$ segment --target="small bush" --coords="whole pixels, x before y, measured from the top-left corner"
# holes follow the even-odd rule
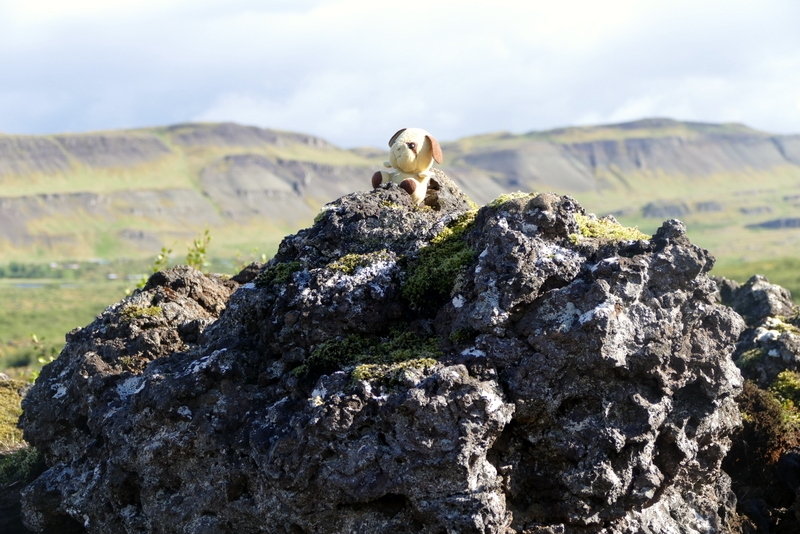
[[[753,381],[746,381],[743,391],[737,399],[743,422],[743,429],[734,437],[731,450],[727,457],[725,470],[737,480],[750,484],[768,484],[772,477],[771,468],[783,453],[798,445],[798,430],[796,414],[787,411],[776,396],[770,391],[760,389]]]
[[[25,447],[4,455],[0,454],[0,488],[18,481],[30,482],[45,470],[46,467],[43,456],[38,450],[32,447]]]
[[[206,228],[203,235],[194,239],[192,244],[187,251],[186,262],[187,265],[201,271],[209,266],[210,264],[207,259],[208,246],[211,240],[210,230]]]

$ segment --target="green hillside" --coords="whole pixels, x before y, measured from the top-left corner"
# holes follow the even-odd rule
[[[228,124],[190,124],[170,127],[54,136],[0,136],[0,256],[6,261],[39,261],[150,256],[164,246],[181,246],[208,226],[217,238],[217,254],[230,256],[253,247],[273,251],[282,237],[309,223],[323,204],[356,188],[367,188],[374,163],[352,151],[339,149],[316,137]]]

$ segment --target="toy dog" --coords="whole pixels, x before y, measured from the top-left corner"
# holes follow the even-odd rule
[[[429,171],[434,160],[438,163],[442,163],[442,152],[438,141],[425,130],[417,128],[403,128],[394,134],[389,142],[390,150],[390,161],[384,162],[384,166],[392,171],[377,171],[372,177],[372,184],[374,189],[384,183],[394,182],[411,195],[413,201],[418,205],[424,201],[426,194],[431,173]]]

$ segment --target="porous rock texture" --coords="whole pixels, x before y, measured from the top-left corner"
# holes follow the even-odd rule
[[[800,370],[800,329],[792,322],[797,322],[799,314],[788,290],[776,284],[771,284],[763,275],[755,275],[742,285],[732,280],[717,278],[721,300],[743,316],[746,322],[747,328],[742,334],[733,356],[746,378],[753,380],[762,388],[769,386],[780,372],[787,370],[796,371]]]
[[[585,212],[572,198],[548,193],[503,198],[473,213],[470,201],[440,172],[425,207],[413,207],[409,196],[393,184],[346,196],[326,206],[313,227],[286,238],[255,284],[256,265],[229,281],[181,267],[153,275],[144,289],[108,308],[88,327],[72,332],[62,355],[44,370],[24,402],[24,438],[44,452],[50,468],[23,492],[25,524],[37,531],[140,532],[231,533],[698,533],[738,531],[735,500],[720,465],[740,418],[734,399],[742,380],[729,355],[744,323],[735,312],[714,302],[715,285],[705,274],[714,263],[707,252],[690,244],[679,221],[667,221],[651,240],[634,242],[582,237],[576,216]],[[390,344],[403,337],[438,342],[437,360],[416,358],[413,346],[394,367],[356,367],[354,363],[313,367],[323,348],[346,347],[354,339]],[[407,289],[422,260],[454,228],[465,260],[444,293],[432,293],[429,299],[410,298]],[[346,257],[357,260],[353,269],[336,267]]]

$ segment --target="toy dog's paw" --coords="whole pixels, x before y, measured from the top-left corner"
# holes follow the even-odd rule
[[[383,163],[384,167],[388,168],[392,168],[393,166],[390,161],[387,161]]]
[[[414,196],[413,195],[417,187],[417,182],[414,180],[409,178],[402,181],[398,186],[405,191],[410,195]]]
[[[371,180],[372,184],[372,186],[374,189],[379,187],[382,182],[383,177],[381,171],[376,171],[373,175]]]

